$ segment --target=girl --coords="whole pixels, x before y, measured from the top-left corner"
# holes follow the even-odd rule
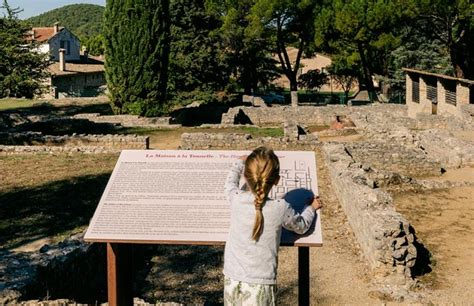
[[[315,210],[321,208],[321,203],[318,197],[311,201],[301,214],[296,213],[284,199],[269,199],[267,196],[272,187],[279,182],[279,160],[272,150],[265,147],[258,147],[249,156],[233,164],[225,183],[225,194],[231,206],[231,222],[229,234],[225,247],[224,264],[224,305],[275,305],[277,260],[282,227],[300,234],[305,233],[312,224],[315,214]],[[242,172],[250,192],[239,190],[239,183]]]

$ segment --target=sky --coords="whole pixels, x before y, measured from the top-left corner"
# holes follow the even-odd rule
[[[30,17],[35,16],[55,8],[58,8],[69,4],[84,3],[98,4],[104,6],[106,1],[107,0],[8,0],[9,5],[13,8],[19,7],[24,10],[24,11],[19,14],[20,19],[25,19]]]

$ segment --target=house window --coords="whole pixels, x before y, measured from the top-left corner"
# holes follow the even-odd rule
[[[65,49],[65,54],[68,55],[70,54],[70,41],[62,40],[60,40],[60,48]]]
[[[411,76],[412,82],[412,101],[418,103],[419,103],[419,76],[417,75],[415,76]]]
[[[437,79],[435,78],[426,78],[426,83],[427,87],[426,96],[427,100],[431,101],[432,102],[437,102]]]
[[[455,106],[456,104],[456,85],[457,85],[455,81],[445,81],[444,85],[445,93],[445,99],[446,103],[451,104]]]

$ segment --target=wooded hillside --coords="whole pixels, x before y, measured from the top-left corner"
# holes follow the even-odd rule
[[[103,16],[105,8],[103,6],[90,4],[72,4],[46,12],[37,16],[32,17],[27,20],[33,27],[52,26],[55,22],[59,22],[61,26],[65,26],[75,34],[81,38],[85,38],[94,37],[102,33],[103,23]]]

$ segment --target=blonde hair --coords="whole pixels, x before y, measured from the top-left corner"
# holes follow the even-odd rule
[[[263,230],[263,223],[264,223],[262,210],[267,196],[273,186],[278,182],[279,176],[279,161],[272,149],[263,146],[254,150],[246,159],[245,164],[244,176],[251,191],[255,196],[254,205],[255,203],[256,216],[252,236],[253,240],[258,241],[259,238]]]

